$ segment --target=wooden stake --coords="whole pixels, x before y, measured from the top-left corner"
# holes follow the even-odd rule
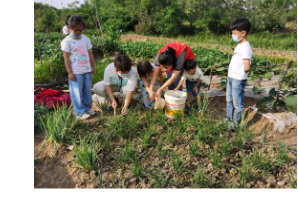
[[[215,70],[215,67],[217,63],[218,62],[215,62],[211,69],[210,80],[210,82],[208,88],[208,92],[211,86],[212,76],[212,72],[214,68]]]
[[[116,108],[114,108],[114,117],[116,117]]]

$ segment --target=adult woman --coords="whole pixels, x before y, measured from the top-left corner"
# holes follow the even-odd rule
[[[155,59],[155,67],[154,69],[152,81],[150,83],[149,92],[149,96],[153,99],[155,99],[155,97],[161,97],[161,93],[167,86],[169,90],[171,90],[175,89],[179,82],[183,73],[184,69],[184,64],[186,60],[191,59],[195,59],[195,56],[193,52],[189,46],[185,44],[172,42],[166,45],[159,51]],[[168,79],[155,93],[153,90],[158,74],[160,70],[165,71],[167,74],[167,79]],[[182,86],[181,86],[179,90],[182,90]]]

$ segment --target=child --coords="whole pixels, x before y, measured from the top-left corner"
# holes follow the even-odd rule
[[[91,71],[94,76],[96,73],[94,58],[91,50],[92,46],[89,38],[81,34],[85,31],[85,24],[82,17],[78,15],[72,15],[68,17],[67,24],[66,24],[70,32],[70,35],[66,36],[66,38],[62,40],[61,45],[65,62],[65,65],[68,73],[69,79],[70,96],[73,103],[73,107],[75,115],[79,119],[86,119],[95,114],[95,112],[91,110],[92,103],[91,92]]]
[[[112,102],[112,107],[117,109],[117,99],[113,96],[113,92],[122,92],[125,99],[124,104],[122,111],[121,110],[122,115],[126,115],[128,112],[128,108],[130,104],[133,94],[137,84],[137,75],[135,70],[132,66],[131,60],[128,56],[124,55],[118,55],[114,60],[114,62],[109,64],[106,68],[104,74],[104,80],[99,82],[94,85],[93,89],[96,94],[103,97]]]
[[[232,37],[234,41],[240,43],[236,47],[230,63],[229,65],[228,74],[227,89],[226,93],[227,109],[227,117],[224,121],[232,121],[229,128],[234,129],[236,121],[239,126],[241,121],[241,116],[244,106],[244,89],[246,84],[247,78],[247,74],[250,70],[250,64],[252,56],[252,52],[251,47],[247,39],[247,35],[251,27],[251,24],[249,20],[245,18],[237,18],[230,26],[230,30],[232,33]],[[234,119],[233,117],[234,109],[235,111]]]
[[[62,29],[62,34],[64,35],[68,35],[69,34],[69,30],[67,26],[67,23],[69,22],[67,22],[71,15],[68,15],[66,18],[65,22],[63,23],[65,24]]]
[[[197,67],[196,68],[197,63],[196,60],[192,59],[187,59],[189,60],[186,60],[184,67],[185,70],[178,85],[174,90],[178,90],[182,84],[184,80],[186,80],[187,96],[187,102],[190,102],[191,100],[191,96],[193,95],[195,99],[195,103],[196,105],[195,107],[197,110],[198,106],[198,94],[200,90],[201,84],[202,79],[203,81],[203,74],[201,70]],[[190,103],[188,103],[188,105],[187,109],[189,109],[190,105]]]
[[[139,99],[140,103],[142,103],[148,108],[153,108],[155,104],[155,100],[151,99],[148,92],[150,84],[151,79],[152,79],[154,68],[154,64],[151,64],[149,61],[143,60],[137,64],[137,71],[139,76],[141,80],[140,81],[142,90]],[[154,91],[158,90],[163,83],[163,78],[162,73],[163,72],[159,71],[159,79],[157,79],[157,80],[154,87]]]

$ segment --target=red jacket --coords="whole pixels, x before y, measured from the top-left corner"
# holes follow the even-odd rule
[[[163,52],[167,50],[168,46],[169,47],[173,48],[176,52],[176,58],[178,58],[181,53],[186,49],[186,53],[185,58],[183,64],[182,68],[183,67],[184,69],[184,64],[186,60],[191,59],[195,59],[195,56],[193,52],[189,46],[187,45],[186,44],[173,42],[174,43],[170,43],[164,46],[158,53],[159,56],[162,52]],[[174,71],[174,65],[171,69],[167,70],[166,74],[167,73],[171,71]]]

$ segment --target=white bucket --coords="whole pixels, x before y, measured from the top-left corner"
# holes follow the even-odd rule
[[[166,100],[165,109],[165,113],[167,117],[173,119],[175,114],[179,114],[182,115],[184,111],[185,104],[187,97],[187,93],[182,91],[176,91],[170,90],[165,92],[165,102]]]

